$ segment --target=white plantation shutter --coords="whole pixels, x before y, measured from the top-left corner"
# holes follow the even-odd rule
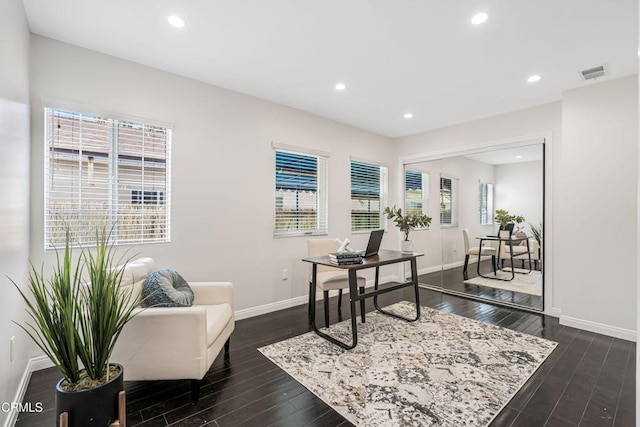
[[[327,157],[323,155],[299,152],[275,148],[275,189],[274,236],[317,235],[326,235],[328,231],[327,167]]]
[[[368,163],[355,160],[351,160],[351,227],[352,231],[358,231],[379,229],[384,227],[383,216],[383,212],[387,202],[387,168],[383,166]]]
[[[171,130],[163,127],[101,117],[93,115],[47,108],[45,112],[46,125],[45,148],[45,249],[56,247],[64,243],[66,226],[70,229],[73,239],[80,244],[93,244],[96,232],[104,227],[112,231],[113,244],[168,242],[170,238],[170,152]]]
[[[441,227],[453,227],[457,226],[457,203],[458,179],[446,176],[440,176],[440,223]]]
[[[408,214],[420,212],[427,215],[426,209],[428,205],[428,180],[429,174],[417,171],[405,170],[405,213]]]
[[[479,221],[481,225],[488,225],[493,224],[493,184],[480,182],[479,185]]]

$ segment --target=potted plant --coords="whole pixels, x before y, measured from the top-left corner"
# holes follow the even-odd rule
[[[514,223],[521,223],[525,221],[524,217],[520,215],[511,215],[507,210],[499,209],[496,212],[495,219],[500,225],[500,230],[508,230],[507,225]]]
[[[401,250],[405,253],[412,253],[414,249],[413,242],[409,240],[409,235],[410,231],[416,228],[427,227],[430,225],[432,218],[424,214],[420,210],[403,215],[401,209],[394,205],[393,208],[387,206],[384,211],[388,219],[392,219],[397,227],[404,233],[404,239],[401,243]]]
[[[23,291],[13,282],[23,298],[32,321],[18,325],[24,330],[59,370],[63,377],[56,386],[56,418],[59,423],[60,415],[66,411],[70,427],[87,426],[107,426],[118,418],[118,394],[124,389],[123,366],[108,362],[123,327],[132,316],[136,305],[132,299],[131,289],[124,291],[120,285],[125,266],[117,267],[113,247],[109,242],[110,234],[104,229],[96,234],[96,247],[94,252],[82,248],[78,261],[73,261],[71,238],[67,229],[63,259],[56,253],[57,260],[51,278],[47,279],[44,273],[31,265],[27,289]],[[83,273],[88,278],[88,284],[83,278]]]

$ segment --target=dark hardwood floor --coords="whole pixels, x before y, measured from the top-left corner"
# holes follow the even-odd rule
[[[481,298],[485,300],[508,303],[540,310],[542,309],[542,297],[524,293],[483,286],[465,284],[463,276],[463,266],[432,273],[420,275],[418,279],[420,283],[440,287],[446,290],[456,292],[477,298]],[[484,276],[492,272],[491,261],[487,259],[481,262],[481,271]],[[469,264],[467,272],[470,279],[478,276],[476,263]],[[521,268],[522,264],[516,259],[516,268]],[[504,266],[509,268],[510,262],[506,260]]]
[[[299,306],[237,322],[231,341],[230,357],[227,361],[220,355],[204,379],[200,402],[194,406],[189,403],[190,381],[126,382],[128,426],[304,426],[347,426],[351,424],[258,352],[259,347],[307,332],[307,306]],[[558,320],[551,317],[479,302],[421,289],[422,305],[557,341],[559,345],[550,356],[495,419],[491,426],[635,426],[635,343],[559,325]],[[54,426],[54,386],[59,377],[59,373],[52,368],[33,373],[24,402],[43,402],[45,412],[20,415],[16,427]],[[402,300],[413,301],[409,289],[381,296],[380,301],[386,305]],[[334,297],[331,307],[332,323],[339,320]],[[372,309],[373,303],[367,300],[367,309]],[[342,312],[348,316],[348,303]],[[320,313],[317,321],[322,322]]]

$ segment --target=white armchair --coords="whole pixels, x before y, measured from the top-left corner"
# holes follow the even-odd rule
[[[113,352],[112,360],[123,365],[125,380],[159,380],[190,379],[192,403],[197,403],[200,391],[200,382],[222,349],[225,348],[225,357],[228,356],[230,336],[234,329],[235,324],[233,310],[233,284],[229,282],[189,282],[194,294],[194,301],[192,307],[162,307],[136,308],[134,312],[135,316],[124,327]],[[143,283],[147,276],[157,268],[152,258],[141,258],[127,264],[121,285],[131,287],[137,303],[140,297]]]

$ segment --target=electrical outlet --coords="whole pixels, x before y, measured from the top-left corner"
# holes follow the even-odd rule
[[[282,272],[282,276],[281,278],[284,282],[284,280],[288,280],[288,269],[283,269]]]
[[[15,336],[12,336],[10,339],[10,362],[14,361],[13,360],[13,356],[15,340]]]

